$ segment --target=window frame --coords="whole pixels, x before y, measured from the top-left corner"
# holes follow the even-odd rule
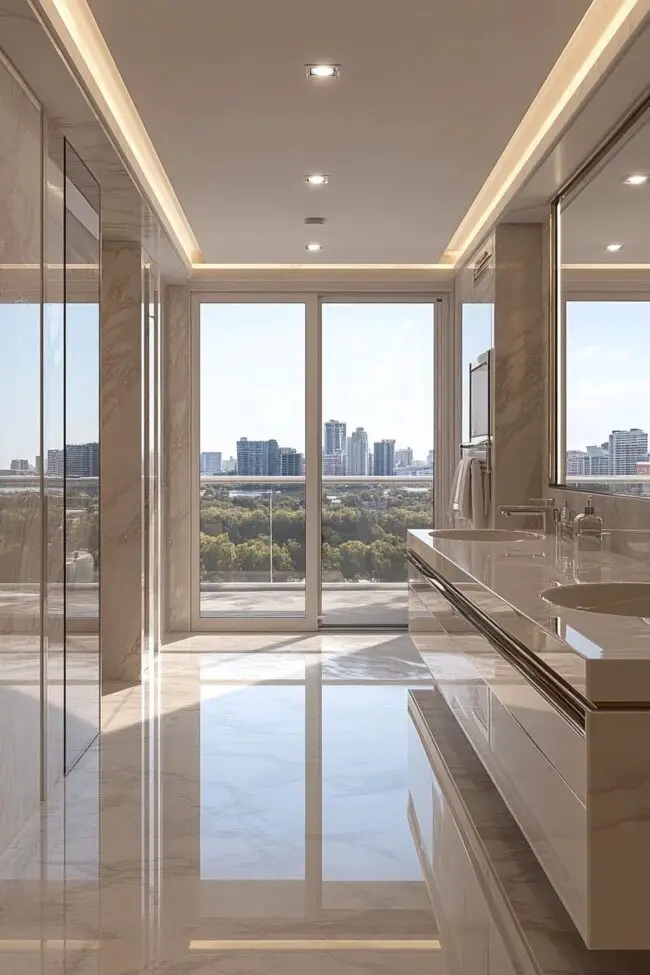
[[[434,307],[434,446],[436,462],[434,479],[435,523],[442,523],[455,455],[460,401],[456,397],[458,384],[454,329],[451,314],[450,294],[442,289],[400,291],[322,289],[262,291],[251,290],[221,291],[201,287],[191,290],[190,311],[191,403],[190,488],[190,616],[191,632],[319,632],[321,584],[321,492],[322,386],[321,352],[322,348],[322,307],[330,303],[431,303]],[[201,617],[200,602],[200,509],[200,305],[211,303],[229,304],[244,303],[296,303],[305,305],[305,519],[306,547],[305,614],[298,617]],[[446,423],[435,423],[435,416],[448,418]]]

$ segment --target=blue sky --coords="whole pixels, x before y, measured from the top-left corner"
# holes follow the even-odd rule
[[[396,439],[396,448],[412,446],[418,458],[424,460],[433,445],[433,307],[431,303],[326,304],[323,310],[323,421],[332,418],[348,423],[348,432],[360,425],[366,429],[371,446],[374,439]],[[234,457],[236,441],[242,436],[257,439],[277,438],[281,446],[292,446],[304,451],[305,434],[304,307],[299,304],[249,304],[215,303],[202,306],[201,351],[201,450],[216,450]]]
[[[40,408],[40,308],[33,304],[2,305],[0,324],[0,468],[8,468],[13,458],[25,458],[33,465],[39,452]],[[68,443],[92,442],[98,439],[98,336],[97,306],[79,304],[68,306],[68,368],[67,411]],[[50,394],[46,399],[45,407],[48,447],[61,448],[63,360],[61,306],[49,306],[48,335],[45,358],[46,382]]]
[[[413,446],[417,457],[424,460],[433,443],[433,337],[430,305],[424,303],[325,304],[323,318],[323,417],[347,421],[349,430],[364,425],[370,439],[395,438],[397,447]],[[205,304],[202,334],[202,409],[201,448],[234,455],[236,439],[246,435],[253,439],[277,438],[282,445],[304,449],[304,322],[301,304]],[[567,447],[580,449],[606,439],[611,429],[638,426],[650,431],[650,302],[570,302],[567,307]],[[39,308],[31,304],[4,305],[0,325],[0,468],[7,468],[13,458],[26,457],[32,464],[39,449]],[[72,305],[69,314],[68,442],[84,442],[96,440],[98,410],[96,309],[88,305]],[[492,306],[469,304],[463,308],[463,433],[466,437],[466,365],[490,345]],[[53,326],[46,356],[52,388],[46,411],[52,447],[61,428],[61,326]],[[60,308],[52,307],[53,317],[60,320]]]
[[[598,444],[606,440],[611,430],[638,427],[650,432],[650,302],[626,301],[591,302],[568,302],[566,322],[567,344],[566,356],[567,376],[567,449],[583,449],[588,444]]]

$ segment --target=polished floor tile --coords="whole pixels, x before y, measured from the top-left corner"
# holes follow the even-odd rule
[[[213,637],[165,648],[142,687],[104,687],[102,741],[92,748],[0,860],[0,971],[13,975],[182,973],[356,975],[393,973],[438,975],[447,971],[434,916],[408,818],[409,785],[407,756],[409,688],[430,686],[429,673],[407,636],[401,635],[339,634],[313,637]]]

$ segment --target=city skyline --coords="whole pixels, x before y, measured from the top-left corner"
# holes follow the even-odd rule
[[[261,440],[275,439],[304,453],[306,405],[305,348],[305,311],[302,302],[210,303],[200,305],[200,452],[221,451],[224,457],[235,456],[237,439],[245,432]],[[327,303],[323,304],[322,379],[322,415],[353,417],[354,427],[363,426],[372,441],[389,435],[397,444],[412,447],[418,457],[425,458],[433,442],[433,302]]]
[[[648,463],[648,432],[639,427],[632,427],[628,429],[612,429],[607,440],[592,444],[588,444],[583,448],[570,448],[566,450],[566,472],[568,476],[586,475],[591,476],[618,476],[633,475],[639,473],[638,465]]]
[[[324,422],[321,451],[322,467],[324,475],[379,476],[392,476],[402,469],[415,473],[419,470],[426,471],[433,468],[434,448],[428,449],[426,460],[415,457],[411,446],[397,448],[395,438],[382,438],[371,442],[364,428],[358,427],[347,436],[348,423],[331,418]],[[305,456],[294,447],[281,445],[277,439],[259,440],[241,436],[236,443],[236,458],[226,457],[223,451],[211,450],[200,451],[200,475],[238,474],[242,476],[303,476]]]

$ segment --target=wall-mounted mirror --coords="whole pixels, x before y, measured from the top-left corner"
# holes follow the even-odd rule
[[[649,428],[650,424],[650,102],[632,113],[614,136],[573,181],[554,205],[555,269],[556,432],[555,479],[557,483],[585,491],[650,497]]]

